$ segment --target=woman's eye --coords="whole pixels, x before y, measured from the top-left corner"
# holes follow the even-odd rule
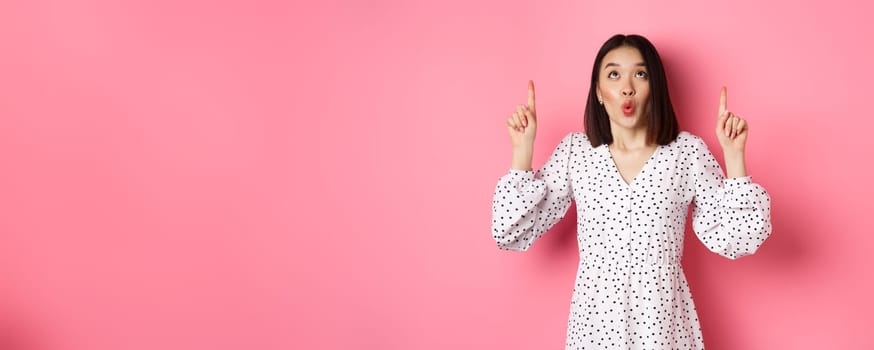
[[[619,78],[618,77],[618,73],[614,71],[612,71],[608,73],[608,78],[613,79]]]
[[[644,78],[644,79],[648,78],[648,76],[647,72],[644,71],[640,71],[636,73],[636,77],[640,78]]]

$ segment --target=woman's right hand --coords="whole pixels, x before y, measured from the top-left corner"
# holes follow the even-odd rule
[[[522,149],[529,150],[533,149],[534,141],[536,133],[536,121],[535,98],[534,85],[533,81],[529,80],[528,85],[528,105],[517,105],[516,110],[507,120],[507,127],[508,131],[514,151]]]

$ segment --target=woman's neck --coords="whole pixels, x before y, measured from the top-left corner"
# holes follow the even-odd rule
[[[647,143],[647,131],[646,127],[640,127],[631,129],[627,128],[618,127],[614,126],[611,130],[613,141],[610,147],[614,149],[623,150],[637,150],[650,147],[651,145]]]

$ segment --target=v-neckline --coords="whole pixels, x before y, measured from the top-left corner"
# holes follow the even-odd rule
[[[632,178],[630,182],[626,182],[622,175],[610,150],[608,144],[604,144],[603,146],[605,150],[608,161],[611,165],[613,169],[613,172],[618,179],[620,183],[628,187],[634,187],[634,186],[642,176],[644,176],[646,171],[650,165],[657,156],[663,147],[664,146],[659,144],[644,164],[636,175]]]

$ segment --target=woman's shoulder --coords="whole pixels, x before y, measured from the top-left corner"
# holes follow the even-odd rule
[[[700,147],[706,147],[704,140],[699,136],[692,133],[688,131],[680,131],[677,137],[674,142],[676,144],[683,149],[688,149],[695,150]]]
[[[562,141],[562,143],[568,143],[574,151],[584,151],[588,150],[592,148],[591,144],[586,133],[581,131],[572,131],[568,132]]]
[[[699,141],[702,140],[699,136],[692,133],[688,131],[680,131],[677,137],[676,142],[685,144],[688,143],[694,143]]]
[[[699,159],[706,154],[712,154],[706,142],[699,136],[687,131],[681,131],[674,142],[674,149],[678,150],[681,156],[681,159],[692,160]]]

